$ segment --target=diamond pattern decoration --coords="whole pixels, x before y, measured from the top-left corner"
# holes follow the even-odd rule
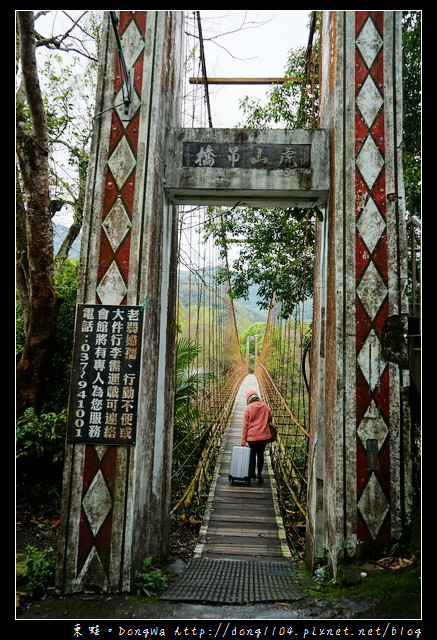
[[[372,330],[366,339],[357,357],[357,361],[370,389],[373,390],[379,383],[386,364],[382,359],[380,341],[374,330]]]
[[[104,304],[122,304],[126,297],[129,272],[129,254],[133,209],[133,197],[135,181],[139,130],[139,113],[145,40],[146,12],[136,11],[121,11],[119,23],[120,35],[127,66],[134,69],[134,89],[129,121],[123,118],[123,107],[116,107],[112,113],[111,132],[109,143],[108,172],[111,179],[107,179],[102,218],[102,230],[97,291],[99,301]],[[114,105],[122,104],[121,77],[117,59],[114,77]]]
[[[373,79],[368,75],[357,97],[356,102],[362,116],[367,126],[371,127],[383,103],[383,100],[377,88]]]
[[[108,161],[108,165],[119,188],[121,188],[133,170],[136,164],[136,159],[132,152],[129,144],[124,135],[123,137],[115,149]]]
[[[367,439],[376,439],[378,442],[378,448],[380,450],[388,434],[388,428],[375,402],[372,400],[362,420],[358,429],[358,434],[363,445],[365,448]]]
[[[139,31],[135,21],[131,20],[126,28],[120,38],[125,58],[127,69],[134,67],[135,63],[144,50],[144,40]]]
[[[122,302],[127,291],[127,287],[125,282],[115,261],[112,261],[110,265],[100,282],[97,288],[97,291],[101,304],[107,304],[120,305]]]
[[[99,561],[93,570],[100,571],[109,564],[110,548],[104,541],[112,525],[112,489],[113,483],[112,478],[115,471],[117,452],[116,447],[95,447],[86,444],[83,480],[82,509],[79,530],[79,539],[77,563],[77,574],[90,562],[93,555]],[[97,547],[99,553],[95,553]]]
[[[139,112],[143,73],[147,11],[119,11],[119,30],[127,66],[134,69],[133,79],[134,87],[130,120],[122,120],[122,110],[114,108],[111,117],[110,137],[107,141],[108,148],[107,175],[101,215],[102,222],[98,266],[96,296],[102,304],[123,304],[126,298],[129,269],[129,252],[133,210],[133,197],[135,181],[139,130]],[[86,444],[86,458],[84,466],[84,489],[82,499],[82,512],[79,530],[77,569],[78,576],[83,571],[108,574],[110,565],[111,549],[110,545],[113,523],[111,488],[114,484],[117,453],[117,447],[101,448]],[[121,77],[118,58],[115,63],[113,86],[114,105],[121,103]]]
[[[95,536],[106,518],[112,507],[112,499],[100,469],[96,474],[82,502],[83,508],[87,516],[93,535]]]
[[[387,252],[385,210],[385,143],[383,66],[384,44],[382,35],[383,21],[383,11],[355,11],[356,42],[355,89],[355,147],[356,179],[355,183],[356,221],[356,313],[357,411],[356,415],[357,443],[357,477],[361,479],[359,487],[361,494],[357,505],[365,526],[358,527],[364,543],[370,546],[377,536],[386,534],[388,527],[381,528],[391,508],[386,496],[390,495],[387,467],[390,463],[386,446],[389,429],[384,417],[383,407],[387,407],[389,388],[389,372],[382,355],[380,336],[388,314]],[[378,465],[375,471],[368,471],[366,455],[361,455],[368,439],[376,439],[378,443]]]
[[[357,292],[363,305],[372,320],[375,318],[387,294],[387,288],[372,261],[371,263],[370,261],[362,279],[357,288]]]
[[[115,98],[114,103],[115,103],[117,112],[121,120],[126,120],[126,117],[124,115],[124,111],[125,107],[123,101],[124,97],[121,87]],[[131,97],[131,112],[136,112],[140,104],[140,101],[136,92],[134,90]]]
[[[93,546],[78,576],[78,581],[81,581],[83,575],[87,574],[91,576],[94,584],[100,584],[104,585],[107,581],[107,572],[102,565],[102,561],[98,554],[95,546]]]
[[[110,135],[107,141],[108,155],[105,188],[101,218],[102,222],[98,266],[96,295],[100,303],[119,305],[125,303],[129,273],[129,254],[132,223],[139,129],[139,113],[143,74],[147,11],[119,11],[119,32],[128,69],[134,69],[133,78],[134,88],[129,120],[124,120],[122,106],[112,110]],[[94,447],[87,444],[84,468],[84,490],[82,498],[82,512],[79,530],[77,573],[86,572],[91,575],[99,575],[98,582],[104,584],[103,572],[108,580],[111,558],[111,539],[113,526],[118,527],[121,523],[113,523],[112,491],[115,484],[116,461],[118,447]],[[120,68],[118,58],[115,63],[113,84],[114,106],[122,103]]]
[[[370,68],[382,46],[382,39],[370,17],[366,21],[359,35],[356,40],[356,45],[368,67]]]
[[[382,234],[385,230],[386,226],[385,222],[374,202],[373,198],[368,198],[357,224],[357,228],[368,249],[372,254]]]
[[[115,252],[126,236],[132,226],[130,219],[122,202],[121,198],[118,198],[114,205],[105,219],[102,225],[113,250]]]
[[[356,160],[356,164],[362,176],[371,190],[384,164],[384,159],[378,147],[371,136],[368,135],[362,147]]]
[[[389,510],[389,503],[379,481],[373,472],[359,500],[358,505],[361,514],[365,521],[373,538],[375,540]]]

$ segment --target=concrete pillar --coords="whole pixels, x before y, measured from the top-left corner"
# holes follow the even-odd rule
[[[307,532],[307,558],[311,564],[318,549],[327,548],[336,567],[338,550],[346,544],[354,552],[357,544],[370,551],[399,538],[410,520],[411,484],[408,395],[409,381],[407,353],[406,250],[405,218],[401,151],[402,133],[402,85],[401,12],[383,11],[324,11],[322,28],[321,97],[320,127],[331,131],[331,178],[330,197],[324,221],[317,231],[317,257],[315,271],[315,305],[311,362],[311,464],[309,482],[309,510]]]
[[[183,15],[178,11],[119,11],[118,28],[127,68],[132,70],[133,89],[131,105],[125,114],[116,41],[109,14],[104,15],[95,122],[88,178],[80,273],[79,303],[111,305],[142,305],[144,333],[136,441],[133,446],[95,446],[91,444],[68,444],[66,448],[60,544],[57,575],[57,590],[63,593],[83,591],[114,592],[129,590],[143,558],[150,555],[160,560],[167,552],[169,540],[169,512],[173,406],[177,220],[175,207],[167,202],[163,187],[166,135],[169,127],[179,126]]]

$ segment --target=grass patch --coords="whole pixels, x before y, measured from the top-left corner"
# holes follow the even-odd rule
[[[421,617],[421,568],[418,564],[396,571],[381,568],[375,564],[366,563],[362,565],[348,565],[339,567],[337,581],[329,580],[323,582],[314,580],[304,588],[309,596],[335,600],[345,597],[362,600],[367,599],[372,602],[371,609],[367,617],[374,618],[396,617],[402,619],[412,619]]]

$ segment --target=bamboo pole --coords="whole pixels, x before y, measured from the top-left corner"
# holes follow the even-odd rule
[[[206,80],[206,84],[236,85],[244,84],[245,85],[281,84],[288,82],[293,82],[300,83],[302,80],[296,77],[267,77],[263,78],[259,77],[250,78],[246,77],[237,77],[233,78],[219,77],[208,77]],[[205,82],[205,78],[201,77],[189,77],[189,84],[204,84]]]

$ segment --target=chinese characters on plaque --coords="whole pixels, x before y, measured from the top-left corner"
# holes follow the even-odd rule
[[[252,143],[237,145],[225,143],[215,143],[183,142],[183,166],[188,167],[245,168],[288,169],[311,169],[311,144],[267,144],[259,145]]]
[[[77,310],[75,344],[73,358],[73,368],[69,410],[68,441],[80,443],[97,444],[131,445],[135,443],[142,337],[142,324],[143,316],[140,306],[87,305],[79,304]]]

